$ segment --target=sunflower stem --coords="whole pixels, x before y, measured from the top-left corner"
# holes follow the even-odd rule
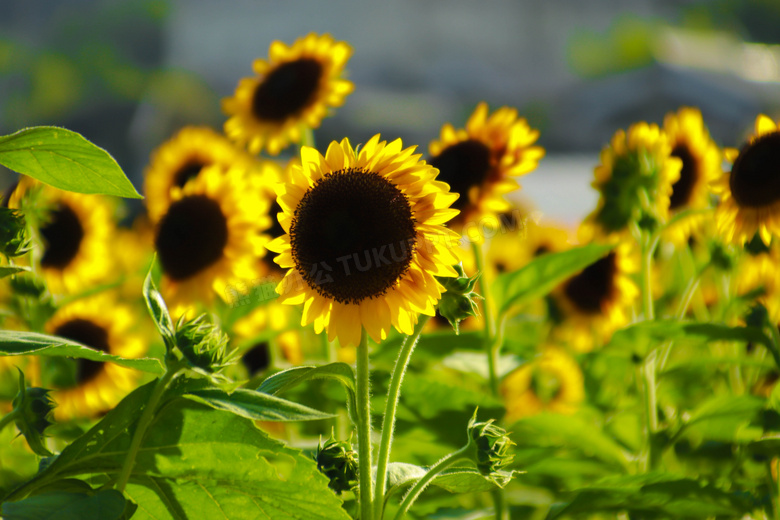
[[[423,328],[429,319],[428,315],[422,315],[416,325],[412,335],[405,338],[395,363],[389,386],[385,410],[382,423],[382,432],[378,455],[373,510],[374,520],[381,520],[383,515],[385,491],[387,476],[387,469],[389,461],[395,424],[397,407],[400,395],[400,390],[406,370]]]
[[[165,391],[173,379],[179,374],[181,369],[170,369],[158,380],[148,401],[139,419],[131,441],[131,443],[118,476],[115,487],[118,491],[123,492],[129,480],[134,464],[136,456],[146,432],[154,417],[160,400]]]
[[[360,343],[356,351],[357,379],[357,412],[358,422],[357,427],[358,435],[359,487],[360,518],[367,520],[371,518],[372,510],[372,494],[373,490],[372,481],[371,425],[370,396],[370,381],[368,339],[366,331],[362,327]]]
[[[306,146],[316,148],[316,145],[314,135],[312,128],[307,125],[302,123],[301,126],[301,147]]]
[[[656,376],[658,357],[658,349],[653,348],[645,358],[641,369],[643,397],[646,419],[646,432],[645,445],[642,451],[642,471],[646,472],[651,470],[654,464],[654,437],[658,427],[656,384]],[[650,321],[654,319],[651,271],[653,254],[659,240],[659,236],[648,233],[642,233],[641,242],[642,248],[641,271],[643,314],[646,321]]]
[[[500,345],[494,345],[494,341],[496,336],[496,317],[493,311],[493,303],[491,297],[489,283],[485,280],[484,273],[484,258],[482,245],[476,242],[472,242],[472,248],[475,259],[476,269],[481,275],[479,282],[479,291],[483,299],[482,303],[484,316],[485,328],[485,342],[488,365],[489,383],[491,391],[494,396],[498,395],[497,360],[500,350]]]
[[[15,408],[10,412],[0,419],[0,432],[11,422],[15,419],[18,414],[19,414],[18,409]]]

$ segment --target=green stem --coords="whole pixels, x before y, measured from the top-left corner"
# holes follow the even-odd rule
[[[0,431],[1,431],[11,422],[15,419],[18,414],[18,409],[13,409],[12,411],[7,414],[1,419],[0,420]]]
[[[494,396],[498,396],[497,358],[500,351],[500,346],[494,347],[494,340],[496,336],[496,318],[493,307],[490,291],[490,285],[485,278],[483,250],[482,245],[472,241],[472,247],[475,260],[476,268],[481,274],[479,281],[479,291],[483,299],[482,303],[485,326],[485,341],[489,375],[489,383],[491,391]]]
[[[126,455],[115,486],[118,491],[123,492],[129,480],[134,464],[136,456],[146,432],[153,419],[158,403],[171,381],[179,374],[179,370],[169,370],[158,380],[138,422],[132,438],[130,446]]]
[[[656,387],[656,377],[658,354],[658,349],[652,349],[643,362],[641,371],[646,422],[646,428],[645,445],[643,450],[642,465],[643,473],[651,470],[654,463],[653,445],[654,437],[658,427]],[[659,240],[658,235],[643,233],[641,239],[642,249],[641,270],[643,314],[646,321],[654,320],[654,308],[651,273],[653,254]]]
[[[397,407],[400,395],[400,390],[407,367],[423,328],[430,317],[423,314],[416,325],[412,335],[405,338],[397,358],[391,378],[382,425],[382,431],[377,463],[377,468],[373,510],[374,520],[381,520],[383,516],[384,502],[387,473],[393,437]]]
[[[435,464],[409,491],[404,497],[399,509],[394,517],[394,520],[399,520],[403,518],[419,496],[433,479],[440,473],[459,460],[467,457],[467,453],[471,445],[467,445],[455,452],[448,455]]]
[[[682,296],[675,314],[676,319],[681,320],[687,312],[694,294],[698,288],[700,283],[700,277],[693,277],[690,280]],[[658,363],[657,370],[662,371],[666,364],[670,355],[673,342],[670,340],[666,340],[660,348],[661,356]]]
[[[360,518],[366,520],[371,519],[372,509],[372,477],[371,470],[372,466],[371,441],[370,390],[368,339],[366,331],[362,328],[360,344],[357,349],[357,408],[356,412],[358,420],[357,428],[358,434],[359,486]]]
[[[506,501],[504,496],[503,489],[493,489],[491,493],[494,505],[495,517],[496,520],[509,520],[509,519]]]

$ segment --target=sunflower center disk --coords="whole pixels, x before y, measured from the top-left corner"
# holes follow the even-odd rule
[[[218,203],[206,196],[196,195],[181,199],[173,203],[161,221],[155,243],[163,270],[172,280],[179,281],[192,277],[219,260],[228,241],[228,230],[227,221]]]
[[[467,140],[448,147],[437,156],[430,160],[431,165],[441,171],[437,179],[450,185],[450,192],[459,193],[460,197],[452,204],[452,208],[463,210],[469,203],[469,190],[475,186],[482,186],[489,178],[491,171],[489,148],[481,142],[474,140]]]
[[[82,344],[102,352],[109,352],[108,332],[103,327],[85,319],[78,318],[69,321],[59,326],[54,332],[54,334]],[[81,358],[77,359],[76,378],[77,384],[82,384],[93,379],[100,372],[104,363]]]
[[[729,181],[732,194],[735,200],[740,206],[751,207],[758,207],[770,205],[780,200],[780,132],[776,131],[762,136],[743,148],[734,163]]]
[[[589,314],[597,314],[602,312],[602,303],[609,298],[613,288],[613,282],[616,269],[614,252],[587,267],[580,273],[571,278],[564,290],[567,297],[581,312]]]
[[[75,212],[65,204],[50,213],[51,221],[41,227],[40,232],[46,244],[45,250],[41,262],[41,266],[61,269],[67,267],[77,254],[84,235],[84,230]]]
[[[691,196],[697,179],[697,162],[687,146],[680,144],[675,147],[670,155],[680,158],[682,162],[682,166],[679,179],[672,185],[672,193],[670,197],[670,209],[675,210],[685,206],[690,203]]]
[[[176,173],[173,179],[173,185],[182,188],[186,185],[188,181],[198,176],[198,175],[205,164],[195,159],[184,164]]]
[[[270,364],[271,358],[269,343],[267,342],[261,342],[254,345],[242,355],[241,360],[242,363],[246,368],[250,376],[252,376],[268,368]]]
[[[252,101],[252,110],[257,119],[275,121],[279,122],[297,113],[309,104],[317,91],[323,71],[320,63],[313,59],[305,58],[285,63],[277,67],[264,78],[255,91]]]
[[[290,230],[292,252],[296,267],[310,287],[322,295],[343,303],[358,303],[365,299],[381,296],[403,276],[411,263],[416,234],[415,221],[408,199],[394,184],[377,174],[354,169],[336,171],[322,178],[303,197],[296,211]]]

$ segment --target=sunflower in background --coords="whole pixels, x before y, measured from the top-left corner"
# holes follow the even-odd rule
[[[343,78],[345,66],[353,50],[346,42],[335,41],[329,34],[321,35],[311,33],[293,42],[292,47],[276,40],[270,46],[268,59],[258,59],[253,62],[254,77],[241,79],[232,97],[224,99],[222,103],[223,110],[229,117],[224,126],[225,134],[231,139],[246,147],[255,155],[265,148],[270,155],[276,155],[291,142],[300,142],[306,128],[311,129],[319,127],[321,121],[327,114],[328,108],[341,106],[354,88],[353,83]]]
[[[731,171],[723,174],[712,186],[714,192],[721,196],[716,211],[716,218],[719,232],[727,242],[740,245],[751,239],[757,232],[765,244],[769,244],[773,235],[780,235],[780,132],[776,123],[763,114],[756,117],[754,133],[740,150],[728,148],[723,151],[727,160],[732,163]]]
[[[520,419],[544,412],[571,414],[577,410],[585,398],[583,374],[576,360],[559,348],[547,346],[537,358],[519,367],[510,373],[503,379],[500,389],[506,408],[505,423],[510,424]]]
[[[595,179],[591,185],[601,193],[597,207],[580,225],[579,237],[582,242],[589,242],[595,237],[617,239],[630,235],[633,227],[646,216],[661,222],[667,222],[673,184],[679,179],[682,166],[681,159],[672,155],[672,146],[667,136],[657,125],[641,122],[633,125],[627,131],[619,130],[613,135],[610,145],[602,149],[600,156],[600,164],[594,169]]]
[[[403,149],[400,139],[387,144],[377,134],[356,152],[347,139],[331,143],[324,157],[314,148],[302,147],[300,167],[293,168],[289,182],[279,187],[277,199],[283,210],[279,220],[286,234],[268,244],[268,249],[279,253],[275,260],[287,272],[277,288],[280,303],[303,304],[302,326],[312,322],[317,333],[327,330],[330,342],[337,338],[342,346],[358,345],[363,327],[375,342],[386,338],[392,325],[405,334],[411,334],[419,312],[432,316],[443,289],[436,276],[458,276],[452,266],[459,261],[454,252],[459,236],[442,225],[458,213],[450,207],[457,196],[449,192],[447,185],[436,180],[437,171],[414,154],[414,147]]]
[[[742,295],[759,289],[764,291],[756,299],[767,308],[771,322],[780,322],[780,276],[778,276],[778,266],[780,266],[780,245],[777,239],[771,241],[769,245],[765,244],[759,236],[755,235],[752,239],[744,244],[742,254],[738,257],[734,271],[735,276],[737,294]]]
[[[494,279],[496,275],[515,271],[524,266],[535,258],[546,253],[565,251],[571,247],[573,237],[571,231],[562,226],[550,223],[539,223],[527,218],[518,230],[498,234],[491,239],[487,247],[486,260],[486,275],[490,279]]]
[[[161,290],[174,314],[181,315],[199,303],[209,304],[213,302],[215,293],[226,299],[229,288],[255,280],[260,276],[257,259],[265,253],[264,245],[268,238],[261,233],[272,224],[267,212],[271,202],[248,190],[242,167],[226,170],[217,164],[202,169],[199,175],[181,188],[175,187],[171,194],[172,202],[156,226],[154,242],[162,272]]]
[[[127,358],[138,358],[147,351],[141,338],[132,332],[135,327],[135,316],[130,308],[117,303],[105,293],[99,296],[77,300],[59,309],[46,324],[45,329],[47,333],[76,341],[96,350]],[[81,418],[91,418],[116,406],[122,398],[138,385],[140,378],[138,371],[111,363],[96,362],[84,359],[64,360],[75,364],[75,370],[60,371],[54,374],[49,385],[54,388],[52,396],[58,405],[54,412],[55,418],[59,421]]]
[[[526,120],[518,117],[517,109],[502,107],[489,116],[488,105],[483,102],[478,105],[463,129],[456,129],[449,123],[442,127],[439,139],[429,144],[430,165],[440,170],[439,180],[448,183],[452,192],[460,194],[459,199],[452,206],[461,212],[448,226],[464,233],[471,242],[482,243],[483,239],[477,228],[464,229],[466,223],[478,221],[482,218],[497,220],[496,213],[508,211],[512,208],[502,195],[516,190],[520,187],[514,177],[528,173],[536,168],[540,159],[544,156],[544,148],[534,145],[539,136],[538,130],[531,129]]]
[[[639,295],[639,290],[631,276],[639,269],[639,260],[629,242],[623,242],[612,251],[557,287],[551,294],[554,310],[552,318],[556,323],[553,333],[564,343],[571,345],[573,349],[579,352],[586,352],[606,342],[615,330],[629,323],[633,304]]]
[[[679,158],[682,162],[679,179],[673,183],[670,198],[669,212],[671,217],[685,210],[705,210],[712,207],[710,196],[710,183],[722,175],[720,150],[711,138],[708,130],[698,109],[685,107],[674,113],[667,114],[664,120],[664,130],[668,137],[672,147],[671,156]],[[677,244],[683,244],[690,236],[693,231],[700,228],[703,222],[709,218],[708,214],[694,214],[683,218],[667,229],[666,234],[671,241]]]

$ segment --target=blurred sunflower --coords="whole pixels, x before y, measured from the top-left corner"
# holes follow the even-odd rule
[[[175,187],[171,194],[172,202],[157,224],[155,231],[155,246],[163,274],[161,289],[176,315],[199,302],[211,304],[215,293],[226,297],[228,286],[237,286],[259,278],[257,258],[264,254],[264,245],[267,239],[261,232],[270,226],[271,221],[268,215],[269,201],[248,190],[242,171],[233,174],[217,164],[203,168],[198,176],[181,188]]]
[[[386,338],[391,325],[406,334],[411,334],[419,312],[432,316],[443,289],[436,276],[458,276],[452,266],[459,261],[453,250],[459,236],[441,225],[458,213],[449,207],[458,196],[449,192],[447,185],[436,180],[437,171],[414,154],[414,147],[403,149],[400,139],[387,143],[376,134],[356,153],[347,139],[331,143],[324,157],[313,148],[302,147],[302,166],[293,168],[290,181],[279,188],[278,201],[283,210],[278,219],[287,233],[269,244],[267,248],[280,254],[274,260],[288,270],[278,287],[280,303],[303,304],[302,325],[313,323],[317,334],[327,329],[329,341],[338,338],[342,346],[358,345],[363,327],[376,342]]]
[[[40,257],[40,265],[49,290],[55,294],[73,293],[109,280],[113,275],[111,248],[115,225],[112,206],[105,197],[98,195],[86,195],[58,190],[23,176],[9,200],[9,207],[24,209],[26,194],[35,192],[35,208],[45,208],[39,227],[39,232],[43,247]]]
[[[629,127],[628,132],[619,129],[614,135],[609,146],[602,149],[600,156],[600,163],[595,169],[595,180],[591,185],[601,193],[597,207],[582,223],[579,232],[581,241],[587,242],[596,237],[615,237],[629,234],[632,223],[638,223],[642,217],[649,216],[663,222],[667,221],[673,184],[679,179],[682,162],[680,158],[672,156],[672,147],[668,138],[657,125],[640,122]]]
[[[158,147],[152,154],[144,176],[144,188],[146,209],[153,224],[158,222],[171,203],[171,192],[174,187],[183,188],[188,181],[197,176],[205,166],[217,164],[227,169],[233,166],[244,165],[249,169],[252,165],[254,158],[236,146],[224,136],[207,127],[188,126],[181,129],[170,139]]]
[[[451,192],[460,194],[460,198],[452,206],[461,212],[449,225],[453,230],[462,231],[471,242],[482,243],[483,237],[476,226],[465,227],[467,223],[473,223],[482,218],[497,220],[496,213],[510,210],[511,206],[502,196],[507,193],[518,189],[519,185],[513,177],[525,174],[535,169],[545,152],[544,148],[534,145],[539,136],[538,130],[531,129],[525,119],[519,117],[516,109],[502,107],[489,116],[488,105],[484,102],[479,104],[467,122],[464,129],[455,129],[449,122],[442,127],[439,140],[432,141],[429,146],[430,165],[440,170],[439,179],[449,184]]]
[[[617,246],[613,251],[570,278],[555,289],[551,295],[555,310],[553,318],[557,323],[555,333],[564,341],[580,352],[591,351],[595,345],[605,343],[614,331],[630,321],[630,310],[640,292],[630,275],[639,269],[639,260],[627,241]]]
[[[742,253],[737,260],[737,264],[734,270],[737,294],[742,295],[757,289],[763,289],[763,293],[756,299],[768,309],[770,319],[774,322],[780,322],[780,280],[777,269],[780,264],[780,245],[777,240],[772,240],[769,245],[765,244],[759,236],[755,235],[751,240],[745,243]]]
[[[353,82],[343,79],[344,68],[353,50],[346,42],[337,42],[328,34],[320,36],[311,33],[293,42],[292,47],[276,40],[270,45],[268,60],[258,59],[254,61],[253,68],[257,76],[240,80],[233,97],[223,99],[222,109],[229,117],[224,126],[226,136],[242,144],[246,144],[250,152],[256,154],[265,149],[272,155],[276,155],[291,142],[301,142],[304,127],[317,128],[330,107],[341,106],[354,88]]]
[[[776,123],[763,114],[756,117],[754,134],[740,150],[726,148],[723,153],[732,164],[731,171],[725,174],[712,185],[713,191],[721,196],[716,211],[716,217],[719,233],[730,243],[743,244],[758,233],[765,244],[769,244],[772,236],[780,233],[780,132]]]
[[[290,306],[282,306],[276,302],[271,302],[264,305],[259,306],[245,316],[235,322],[232,328],[233,338],[241,350],[241,363],[246,369],[249,376],[254,376],[268,368],[273,360],[273,353],[278,352],[288,362],[293,365],[300,365],[304,358],[299,330],[288,330],[293,320]],[[268,332],[277,333],[272,339],[268,337]],[[277,352],[274,347],[279,347]]]
[[[682,162],[679,179],[672,184],[669,211],[673,214],[686,210],[703,210],[711,207],[710,194],[710,183],[722,175],[720,150],[711,138],[708,130],[698,109],[685,107],[674,113],[667,114],[664,120],[664,129],[672,147],[671,156],[679,158]],[[681,244],[685,242],[694,230],[699,229],[704,221],[708,219],[707,214],[695,214],[684,218],[668,228],[667,235],[674,243]]]
[[[562,350],[554,347],[546,347],[539,357],[517,368],[503,379],[500,389],[507,411],[504,421],[509,424],[526,417],[538,414],[544,411],[565,414],[573,414],[585,398],[583,375],[577,362]]]
[[[519,231],[499,234],[492,238],[487,248],[486,261],[486,270],[492,271],[486,275],[491,279],[498,274],[515,271],[524,266],[530,261],[539,256],[546,253],[563,251],[569,249],[572,237],[570,231],[558,225],[537,223],[528,218]]]
[[[45,325],[46,332],[72,340],[97,350],[127,358],[137,358],[144,354],[146,349],[142,340],[132,332],[135,320],[131,309],[115,302],[104,294],[96,297],[77,300],[59,309]],[[137,386],[141,375],[135,370],[108,363],[77,359],[74,374],[62,375],[51,384],[55,390],[51,395],[58,404],[54,412],[55,418],[60,421],[83,417],[91,418],[116,406],[123,397]]]

